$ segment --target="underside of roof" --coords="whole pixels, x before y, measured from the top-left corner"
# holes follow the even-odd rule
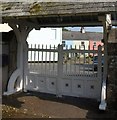
[[[103,34],[101,33],[92,32],[88,32],[82,33],[78,31],[63,31],[62,34],[62,39],[65,40],[94,40],[99,41],[103,39]]]
[[[98,16],[102,16],[106,14],[110,14],[112,15],[112,19],[114,22],[114,24],[116,24],[115,20],[117,20],[117,13],[116,8],[117,4],[116,0],[112,0],[112,2],[38,2],[34,1],[36,2],[3,2],[2,3],[0,6],[2,13],[2,20],[3,24],[5,22],[20,24],[22,24],[30,26],[47,27],[70,26],[100,26],[103,24],[99,21]],[[23,23],[22,21],[23,19]]]

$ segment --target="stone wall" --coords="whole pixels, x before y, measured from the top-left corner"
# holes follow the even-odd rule
[[[110,43],[117,43],[117,28],[115,28],[111,29],[111,30],[108,37],[109,40],[107,41]]]
[[[9,68],[8,66],[9,70],[8,69],[9,73],[8,71],[9,74],[9,78],[15,69],[16,71],[17,65],[17,41],[15,36],[13,33],[13,37],[10,41],[9,46]]]
[[[107,47],[108,45],[108,57],[109,55],[108,59],[109,57],[108,62],[108,67],[109,79],[110,81],[109,82],[117,85],[117,28],[115,28],[111,30],[110,33],[108,43]]]
[[[112,108],[117,110],[117,105],[116,107],[117,99],[117,43],[109,43],[108,46],[108,76],[107,91],[107,96],[108,104],[109,108]]]
[[[9,47],[8,42],[2,42],[0,46],[1,48],[2,46],[2,54],[0,56],[2,58],[2,62],[1,63],[0,68],[2,71],[2,89],[3,87],[2,92],[4,92],[5,91],[7,83],[8,77],[8,61]]]
[[[115,82],[113,81],[117,82],[116,80],[117,76],[116,77],[117,73],[116,75],[117,69],[117,28],[114,28],[110,31],[108,43],[108,48],[109,62],[108,60],[109,64],[109,71],[108,69],[111,79],[110,83],[111,82]],[[112,72],[112,76],[110,73]],[[112,71],[111,70],[112,68]]]
[[[8,83],[8,80],[13,72],[16,68],[17,54],[17,43],[15,35],[13,31],[9,31],[11,32],[6,32],[2,33],[2,93],[6,91],[7,87],[6,87]]]

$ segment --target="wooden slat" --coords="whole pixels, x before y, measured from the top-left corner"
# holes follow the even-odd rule
[[[33,48],[29,48],[28,51],[35,51],[39,50],[40,52],[44,51],[42,52],[58,52],[58,50],[56,49],[46,49],[42,48],[42,49]]]
[[[62,52],[63,55],[60,56],[64,56],[63,51],[66,55],[66,53],[72,56],[68,56],[71,57],[71,58],[72,59],[63,64],[64,65],[62,69],[63,69],[64,74],[68,75],[70,74],[74,74],[80,76],[85,76],[83,75],[90,77],[95,76],[93,77],[97,77],[97,74],[94,73],[97,73],[93,70],[92,69],[92,74],[89,69],[93,66],[93,63],[91,67],[91,63],[86,63],[85,64],[86,59],[86,55],[84,54],[87,54],[87,52],[89,56],[91,52],[93,56],[98,53],[98,50],[94,50],[94,47],[93,50],[85,50],[85,46],[83,50],[80,45],[79,48],[76,49],[76,45],[74,50],[70,50],[72,49],[72,45],[71,48],[70,46],[68,50],[68,47],[65,48],[67,49],[62,49]],[[51,49],[51,45],[48,50],[47,46],[46,47],[45,49],[43,45],[42,46],[42,51],[40,47],[39,49],[35,45],[35,48],[30,48],[31,51],[28,52],[33,52],[34,54],[34,56],[30,55],[32,56],[31,58],[31,60],[33,56],[34,58],[34,63],[33,63],[35,67],[35,53],[37,56],[36,51],[38,54],[38,62],[36,62],[40,64],[39,68],[40,66],[41,70],[40,68],[42,74],[45,74],[47,71],[46,71],[49,67],[49,70],[52,70],[47,73],[52,75],[55,74],[57,67],[56,69],[56,64],[59,62],[55,63],[55,57],[59,57],[55,55],[57,54],[55,53],[62,54],[61,53],[57,53],[60,51],[58,49],[56,53],[55,49],[55,47],[54,45],[54,49],[52,49],[53,50],[55,51],[53,51],[51,51]],[[77,63],[76,62],[75,53],[79,54],[79,60],[77,60]],[[81,55],[83,52],[83,56],[81,59]],[[41,64],[40,61],[39,56],[41,59]],[[47,58],[49,61],[50,62],[47,62]],[[48,51],[49,49],[50,51],[49,53]],[[84,69],[86,68],[87,70]],[[89,58],[88,61],[89,62]],[[76,63],[77,65],[75,65]],[[44,72],[45,70],[46,72]],[[48,58],[47,57],[48,55]],[[54,62],[51,62],[52,61]],[[48,63],[48,66],[47,64]]]
[[[55,15],[72,14],[86,13],[91,12],[102,12],[115,11],[114,4],[115,0],[113,0],[113,3],[112,1],[106,2],[102,3],[104,2],[92,2],[88,3],[84,2],[83,3],[75,2],[49,2],[45,3],[47,2],[42,3],[40,2],[36,3],[36,1],[34,4],[26,2],[25,3],[21,2],[13,2],[15,3],[7,2],[8,3],[3,2],[1,6],[2,8],[2,16],[4,17],[13,16],[11,17],[15,16],[19,17],[24,16],[28,16],[32,17],[36,16],[40,17],[38,16],[46,16]]]
[[[63,50],[64,53],[78,53],[76,52],[81,53],[97,53],[99,51],[95,50],[89,50],[91,51],[87,50]]]

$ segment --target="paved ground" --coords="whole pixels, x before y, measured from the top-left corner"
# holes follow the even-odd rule
[[[67,97],[60,98],[56,98],[56,96],[47,94],[42,94],[34,92],[30,92],[26,93],[22,93],[14,95],[7,97],[4,96],[3,99],[3,103],[2,108],[3,118],[42,118],[93,118],[91,119],[100,118],[115,118],[115,116],[116,112],[113,111],[109,109],[108,108],[106,112],[100,112],[98,109],[98,104],[95,100],[79,98]]]

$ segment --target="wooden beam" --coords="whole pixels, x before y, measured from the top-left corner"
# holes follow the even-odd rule
[[[101,18],[103,25],[103,29],[104,43],[104,60],[103,69],[102,84],[101,98],[101,102],[99,106],[99,109],[102,110],[106,110],[107,105],[106,100],[106,90],[107,88],[106,87],[108,71],[107,72],[108,66],[108,57],[107,46],[108,38],[109,30],[109,26],[110,26],[112,22],[111,21],[111,15],[110,14],[106,14],[103,18],[102,20]]]
[[[37,23],[39,22],[32,20],[34,21],[20,20],[13,19],[11,20],[6,20],[5,23],[14,24],[21,25],[19,24],[26,26],[32,27],[36,29],[40,29],[40,27],[58,27],[69,26],[67,27],[72,26],[80,26],[78,27],[83,26],[88,26],[86,27],[95,26],[102,26],[102,23],[97,21],[98,22],[92,22],[94,21],[90,22],[92,21],[82,22],[78,22],[80,21],[76,22],[72,21],[66,22],[60,22],[56,23],[58,22],[44,23]]]
[[[38,23],[34,22],[31,22],[24,20],[19,19],[21,20],[13,19],[9,20],[11,19],[8,20],[5,20],[4,23],[15,24],[25,26],[32,27],[38,29],[40,29],[40,27]]]
[[[71,19],[73,18],[68,19],[68,22],[66,19],[68,18],[64,18],[63,16],[62,20],[63,19],[62,21],[58,21],[58,18],[62,18],[60,17],[54,17],[46,19],[33,18],[31,19],[32,18],[20,19],[14,19],[16,18],[11,19],[7,19],[4,21],[5,23],[16,24],[20,25],[20,24],[25,26],[32,27],[36,29],[40,29],[40,27],[68,27],[73,26],[71,27],[79,26],[79,27],[83,26],[88,27],[103,26],[102,22],[105,18],[104,19],[104,14],[103,16],[99,16],[97,20],[97,21],[92,19],[92,20],[91,22],[89,18],[89,21],[83,21],[82,19],[82,22],[79,18],[78,20],[76,15],[76,20],[75,18]],[[117,20],[114,20],[111,22],[113,26],[117,26]],[[38,22],[41,20],[42,22]],[[43,22],[43,19],[45,20]],[[49,19],[51,20],[48,20]]]

